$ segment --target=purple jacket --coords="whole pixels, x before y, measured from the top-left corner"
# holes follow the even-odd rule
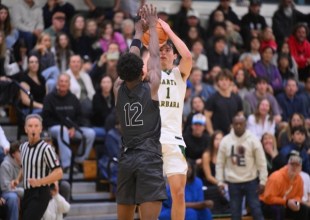
[[[111,40],[107,40],[102,38],[100,40],[100,45],[103,51],[106,52],[110,43],[115,43],[119,45],[120,51],[122,53],[126,51],[127,50],[127,46],[126,42],[124,38],[121,33],[115,32],[114,31],[113,38]]]
[[[267,66],[263,64],[264,63],[260,60],[254,65],[254,69],[257,75],[257,76],[266,78],[268,81],[268,82],[272,87],[274,91],[278,91],[282,90],[283,86],[282,85],[282,78],[278,69],[275,65],[271,64],[270,64],[268,69]]]

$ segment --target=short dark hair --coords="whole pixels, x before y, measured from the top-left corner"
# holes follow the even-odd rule
[[[230,79],[228,80],[233,81],[233,76],[231,72],[229,71],[231,70],[226,69],[222,70],[218,75],[217,74],[215,79],[216,81],[217,82],[222,79],[225,78]]]
[[[298,88],[298,83],[296,79],[294,77],[291,77],[287,78],[287,79],[284,84],[284,88],[285,87],[287,86],[289,81],[291,81],[295,82],[295,83]]]
[[[17,151],[19,151],[20,142],[19,141],[15,141],[11,143],[10,146],[9,153],[12,158],[13,156],[13,154]]]
[[[130,82],[135,80],[139,78],[140,77],[142,73],[143,63],[142,59],[133,53],[124,53],[119,59],[117,65],[117,72],[119,76],[122,80]]]
[[[260,77],[257,77],[255,81],[255,85],[259,84],[263,82],[267,84],[268,84],[268,79],[264,77],[258,76]]]
[[[214,46],[217,42],[222,41],[226,43],[227,43],[227,41],[225,37],[226,36],[218,36],[214,38]]]
[[[171,40],[169,39],[168,39],[165,44],[160,47],[167,46],[168,46],[172,48],[174,54],[179,54],[175,46]]]
[[[298,23],[294,26],[293,31],[293,35],[296,35],[298,29],[302,28],[301,27],[305,28],[306,32],[306,35],[310,34],[309,33],[309,28],[307,24],[308,23],[299,22],[301,23]]]
[[[299,131],[297,132],[299,132],[306,135],[307,137],[307,131],[305,127],[303,126],[295,126],[297,127],[293,127],[291,131],[292,136],[295,132]]]

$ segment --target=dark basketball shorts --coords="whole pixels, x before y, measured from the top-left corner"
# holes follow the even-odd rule
[[[165,182],[163,175],[163,163],[161,155],[148,151],[137,149],[129,149],[121,155],[119,162],[119,166],[117,182],[117,189],[116,200],[118,204],[132,205],[136,204],[140,204],[146,202],[161,201],[167,199]]]

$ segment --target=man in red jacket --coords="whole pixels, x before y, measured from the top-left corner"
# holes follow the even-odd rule
[[[295,27],[291,36],[289,37],[288,42],[291,54],[297,63],[298,66],[299,78],[301,81],[305,81],[306,77],[310,74],[310,44],[308,40],[307,39],[308,33],[309,35],[309,30],[306,24],[304,23],[300,23],[295,26]]]

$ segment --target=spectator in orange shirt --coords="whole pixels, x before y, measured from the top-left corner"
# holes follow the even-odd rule
[[[297,151],[292,151],[288,160],[288,164],[279,170],[271,174],[267,181],[264,193],[260,196],[260,200],[264,203],[262,205],[265,216],[274,219],[285,219],[285,217],[289,217],[294,219],[303,220],[308,220],[308,208],[304,205],[300,203],[303,195],[303,181],[300,175],[299,175],[301,171],[302,159]]]

